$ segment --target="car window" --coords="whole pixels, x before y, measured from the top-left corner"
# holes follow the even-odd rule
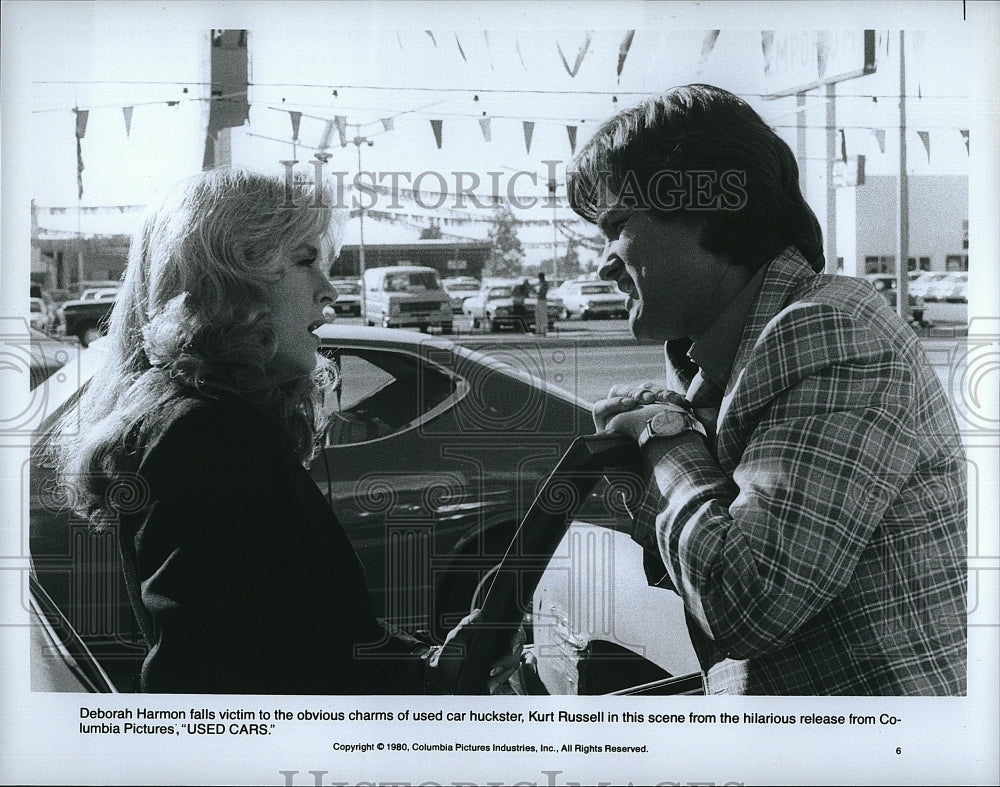
[[[608,285],[586,285],[581,287],[580,290],[581,294],[606,294],[612,292],[612,287]]]
[[[457,378],[409,353],[357,348],[341,348],[323,351],[336,359],[340,365],[341,381],[337,399],[326,435],[326,445],[350,445],[384,437],[411,426],[423,416],[435,410],[457,390]]]

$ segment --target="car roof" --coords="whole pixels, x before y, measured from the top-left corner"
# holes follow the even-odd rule
[[[412,265],[396,265],[392,266],[385,266],[366,269],[365,274],[376,272],[381,273],[397,273],[420,272],[431,272],[438,273],[437,269],[428,266]]]
[[[488,355],[465,347],[438,335],[433,335],[411,330],[327,323],[316,329],[315,333],[326,346],[346,346],[363,347],[367,345],[400,349],[422,354],[426,357],[426,349],[438,349],[450,352],[464,358],[502,372],[523,382],[541,388],[567,401],[589,410],[591,406],[589,402],[558,386]]]

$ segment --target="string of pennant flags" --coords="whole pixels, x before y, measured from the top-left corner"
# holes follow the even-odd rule
[[[319,152],[327,151],[336,144],[345,147],[353,141],[348,136],[348,127],[360,129],[381,126],[381,134],[396,131],[396,120],[405,115],[426,115],[436,148],[441,151],[447,143],[446,118],[476,118],[484,143],[493,142],[494,121],[514,121],[520,124],[526,154],[530,155],[537,124],[558,124],[564,126],[570,155],[576,154],[579,127],[589,119],[569,122],[565,119],[489,114],[478,107],[476,112],[443,112],[438,106],[441,100],[420,107],[387,112],[383,117],[365,123],[349,123],[348,115],[339,113],[329,117],[310,116],[300,109],[280,108],[289,115],[292,135],[287,142],[295,146],[303,144],[300,136],[302,119],[306,117],[321,121],[323,126],[315,149]],[[211,105],[221,119],[209,121],[209,137],[222,127],[252,125],[247,90],[224,95],[196,96],[131,104],[120,106],[126,137],[131,137],[135,108],[142,106],[176,106],[186,101],[222,102]],[[444,94],[463,92],[473,94],[473,104],[479,101],[479,93],[498,94],[546,93],[611,95],[612,102],[617,102],[617,95],[607,90],[580,90],[484,89],[476,91],[459,88],[307,85],[301,84],[294,87],[324,87],[331,90],[336,100],[339,90],[356,88],[403,91],[426,91]],[[583,31],[575,48],[556,38],[553,43],[560,62],[571,80],[577,77],[592,50],[594,31]],[[83,197],[83,147],[90,111],[106,107],[74,108],[78,198]],[[620,85],[622,75],[628,64],[636,30],[625,30],[619,42],[616,67],[616,84]],[[469,62],[473,31],[452,32],[450,37],[463,62]],[[710,60],[720,35],[720,30],[708,30],[703,33],[699,63],[702,67]],[[770,71],[775,57],[773,31],[760,31],[765,74]],[[851,131],[870,131],[881,153],[885,152],[886,128],[850,126]],[[427,39],[435,49],[446,47],[448,36],[426,29]],[[921,141],[929,161],[931,153],[931,129],[913,131]],[[848,156],[847,128],[837,128],[840,138],[840,157],[846,163]],[[945,127],[949,132],[959,131],[969,153],[969,130]],[[248,87],[285,87],[284,83],[253,83],[243,80]],[[519,39],[515,37],[514,44],[522,66],[527,70]],[[889,52],[890,36],[880,37],[879,46]],[[481,33],[489,56],[491,43],[488,30]],[[196,83],[144,82],[143,84],[202,84]],[[397,33],[398,46],[404,48],[402,37]],[[923,96],[918,82],[917,95]],[[793,128],[777,124],[774,128]],[[633,95],[627,90],[620,95]]]

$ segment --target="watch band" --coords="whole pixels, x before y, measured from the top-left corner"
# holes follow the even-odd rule
[[[661,410],[648,420],[638,439],[638,444],[641,449],[652,439],[674,437],[686,431],[695,431],[704,437],[708,435],[703,426],[689,411],[682,407],[675,405]]]

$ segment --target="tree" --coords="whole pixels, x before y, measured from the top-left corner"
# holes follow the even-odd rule
[[[431,224],[421,230],[419,238],[421,240],[436,240],[442,238],[442,232],[439,224]]]
[[[490,267],[493,276],[516,277],[521,274],[524,250],[520,240],[517,235],[516,226],[517,222],[511,209],[506,205],[496,209],[493,219],[493,223],[489,231],[489,239],[492,245],[491,262]]]
[[[566,252],[564,259],[561,265],[561,272],[567,278],[572,278],[581,274],[584,272],[581,262],[578,247],[578,242],[572,238],[568,240]]]

